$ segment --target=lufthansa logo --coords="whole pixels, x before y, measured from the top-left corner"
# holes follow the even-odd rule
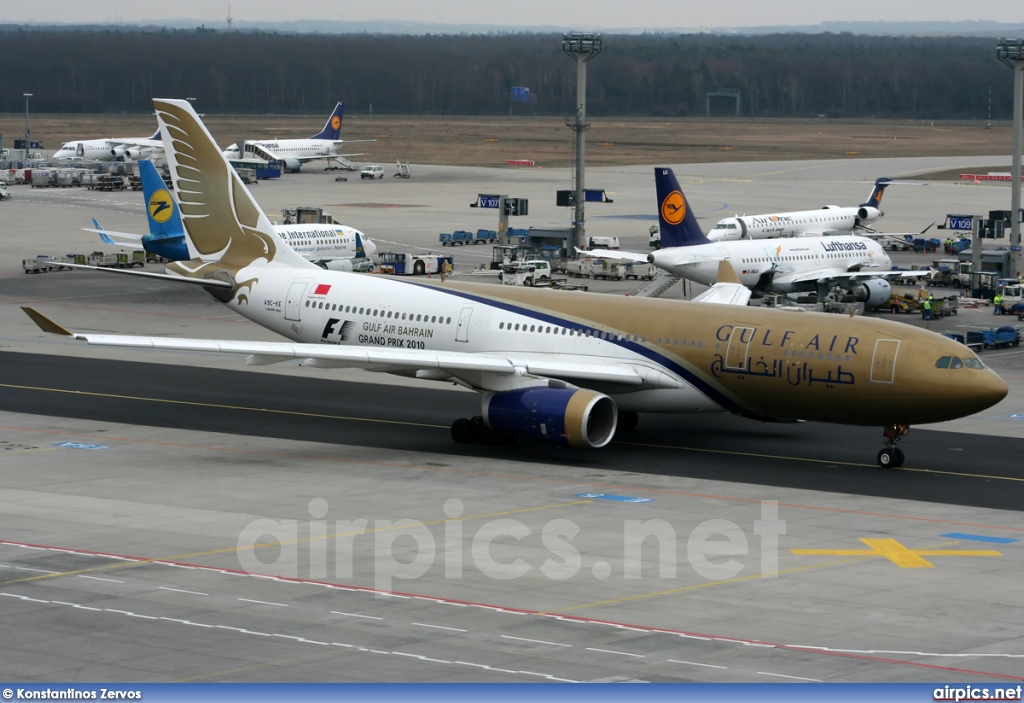
[[[167,222],[172,215],[174,209],[171,195],[167,190],[162,189],[155,192],[149,200],[148,205],[150,217],[156,222],[161,224]]]
[[[340,128],[341,124],[341,120],[339,116],[335,115],[336,116],[332,116],[331,125],[332,129],[336,130]]]
[[[667,195],[662,202],[661,207],[661,215],[665,222],[671,225],[679,225],[683,220],[686,213],[686,202],[681,192],[676,189]]]

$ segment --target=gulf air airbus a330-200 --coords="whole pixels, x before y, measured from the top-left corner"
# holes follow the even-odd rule
[[[481,417],[455,420],[450,432],[458,443],[519,436],[562,447],[603,447],[645,412],[680,413],[730,412],[760,421],[816,420],[884,428],[885,446],[878,455],[881,466],[899,466],[905,457],[897,444],[912,424],[945,421],[987,409],[1007,394],[1006,384],[966,347],[940,335],[905,324],[870,318],[457,282],[406,280],[322,270],[287,247],[236,175],[186,100],[154,101],[188,236],[191,260],[169,264],[163,278],[199,285],[234,311],[289,339],[278,343],[108,335],[69,331],[32,309],[26,310],[42,329],[99,345],[246,354],[249,365],[264,365],[295,359],[319,368],[355,367],[463,385],[482,394]]]

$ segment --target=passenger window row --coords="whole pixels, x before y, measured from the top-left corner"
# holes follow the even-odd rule
[[[414,322],[451,324],[453,318],[433,315],[393,312],[377,308],[361,307],[326,303],[322,301],[318,302],[306,300],[305,304],[306,308],[322,309],[351,314]]]

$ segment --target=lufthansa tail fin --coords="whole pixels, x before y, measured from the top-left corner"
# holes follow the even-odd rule
[[[664,167],[656,167],[655,172],[657,199],[662,248],[708,244],[712,242],[703,233],[690,206],[684,195],[672,169]]]
[[[861,207],[873,207],[879,210],[885,188],[892,183],[892,179],[883,177],[876,180],[866,202],[860,204]]]
[[[158,121],[165,138],[165,151],[177,195],[191,262],[189,266],[174,263],[169,267],[185,276],[196,270],[197,262],[219,262],[229,267],[239,268],[256,265],[288,266],[294,268],[308,268],[316,266],[303,258],[279,238],[272,225],[233,169],[187,100],[154,99]]]
[[[345,106],[345,102],[339,102],[320,133],[311,136],[310,139],[338,140],[340,136],[344,110]]]

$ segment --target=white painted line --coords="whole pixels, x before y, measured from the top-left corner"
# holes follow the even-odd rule
[[[382,617],[371,616],[359,614],[343,612],[339,611],[330,611],[331,613],[345,616],[361,618],[377,620],[383,620]]]
[[[282,607],[288,607],[287,604],[283,604],[243,598],[238,598],[239,601],[250,602],[252,603],[268,605]]]
[[[780,674],[769,672],[760,672],[759,670],[758,674],[769,676],[779,677],[783,678],[799,680],[811,682],[822,682],[821,680],[809,678],[788,675]]]
[[[118,583],[123,585],[124,581],[100,577],[91,576],[85,575],[78,575],[79,578],[109,582]]]
[[[621,652],[612,650],[608,650],[595,648],[587,648],[587,650],[592,651],[613,654],[624,656],[634,657],[639,658],[643,658],[646,656],[637,654]]]
[[[502,638],[548,645],[566,647],[571,647],[572,645],[560,643],[556,643],[548,641],[544,641],[532,639],[511,636],[505,635],[501,635]]]
[[[684,664],[703,667],[722,669],[726,669],[729,667],[718,665],[714,665],[702,663],[681,660],[677,660],[669,659],[669,662]]]
[[[202,596],[209,596],[209,594],[207,593],[198,592],[187,590],[160,586],[159,589],[169,591]]]
[[[415,623],[414,621],[413,625],[429,628],[462,632],[468,632],[468,630],[459,628],[442,626],[420,623]]]

